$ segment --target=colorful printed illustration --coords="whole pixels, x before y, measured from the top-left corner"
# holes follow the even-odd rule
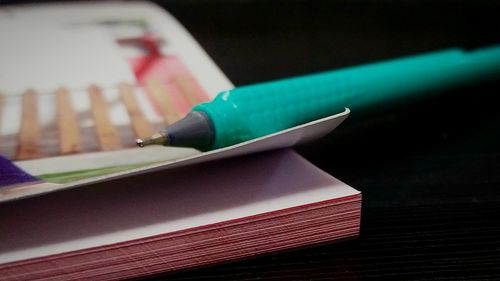
[[[62,19],[49,23],[36,21],[36,17],[27,21],[22,10],[16,13],[0,11],[0,34],[5,38],[15,32],[18,36],[9,43],[0,45],[0,58],[4,62],[0,68],[0,151],[2,165],[0,186],[12,185],[6,179],[5,169],[24,170],[27,177],[38,182],[63,183],[116,172],[199,153],[193,149],[175,149],[165,153],[159,153],[157,148],[138,152],[134,139],[149,136],[155,131],[182,118],[194,105],[208,100],[216,93],[211,90],[210,94],[199,80],[200,74],[193,74],[192,67],[197,63],[205,67],[210,60],[193,41],[187,41],[188,34],[178,26],[171,26],[174,32],[158,29],[145,19],[126,15],[119,19],[110,15],[83,21],[77,17]],[[220,73],[208,74],[221,88],[230,86],[228,80]],[[191,67],[184,62],[187,58]],[[4,187],[0,192],[8,192]]]

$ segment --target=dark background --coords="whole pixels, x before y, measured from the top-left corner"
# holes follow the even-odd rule
[[[375,115],[360,117],[354,111],[348,120],[326,138],[298,148],[299,152],[319,167],[361,191],[363,195],[361,234],[358,239],[343,243],[319,246],[164,276],[168,280],[195,280],[199,279],[240,280],[321,280],[325,279],[346,280],[500,280],[500,110],[494,97],[500,95],[500,80],[471,87],[450,90],[435,98],[407,106],[385,110]],[[234,83],[239,85],[332,69],[450,47],[473,48],[500,43],[500,1],[242,1],[221,1],[167,1],[162,5],[181,21]]]
[[[358,116],[355,111],[345,123],[325,138],[296,149],[318,167],[363,192],[361,235],[357,239],[337,244],[323,245],[156,277],[155,279],[182,280],[212,279],[217,280],[330,280],[500,280],[500,112],[496,98],[500,93],[500,79],[479,85],[450,90],[434,98],[409,105],[389,109],[367,116]],[[500,1],[418,1],[414,0],[288,1],[171,0],[157,2],[176,17],[192,34],[235,85],[240,85],[331,69],[451,47],[472,48],[500,43]],[[0,3],[16,3],[25,1],[0,1]]]

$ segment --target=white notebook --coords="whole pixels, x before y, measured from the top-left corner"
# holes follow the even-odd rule
[[[203,153],[193,149],[156,147],[143,150],[132,147],[134,137],[182,117],[193,104],[211,99],[220,91],[232,88],[231,83],[182,26],[163,9],[147,2],[46,4],[33,6],[17,6],[0,10],[0,37],[15,31],[21,36],[0,48],[0,58],[15,66],[10,73],[5,65],[0,65],[1,80],[10,75],[0,86],[0,152],[8,171],[23,173],[29,180],[0,187],[0,276],[8,280],[61,280],[76,279],[107,280],[139,277],[208,265],[293,248],[356,237],[359,233],[361,194],[318,168],[289,148],[298,143],[318,138],[332,131],[349,115],[348,109],[336,115],[234,146]],[[45,39],[37,51],[25,57],[17,48]],[[38,64],[27,72],[23,71],[26,58]],[[62,120],[72,119],[78,130],[70,131]],[[97,42],[91,49],[81,48],[82,42]],[[131,108],[140,111],[141,120],[130,114]],[[58,66],[47,72],[47,64]],[[34,34],[28,26],[36,26]]]

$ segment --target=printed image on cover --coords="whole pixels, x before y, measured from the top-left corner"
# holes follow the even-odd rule
[[[51,88],[41,86],[37,88],[31,84],[21,85],[17,88],[0,86],[0,155],[22,167],[30,165],[34,160],[71,155],[81,155],[83,160],[88,155],[113,151],[135,149],[135,139],[149,136],[159,129],[180,119],[188,112],[193,105],[209,100],[209,97],[180,58],[175,52],[169,52],[169,39],[163,38],[148,26],[147,22],[142,20],[112,20],[92,23],[76,23],[61,30],[63,35],[68,31],[68,38],[80,36],[84,42],[86,34],[97,33],[108,35],[109,44],[116,52],[115,56],[123,60],[123,64],[114,67],[125,66],[132,79],[99,84],[99,81],[84,81],[80,84],[53,77],[59,86]],[[48,181],[62,182],[134,167],[143,164],[124,160],[123,166],[100,167],[78,166],[78,158],[68,158],[67,166],[75,165],[75,171],[67,167],[60,173],[39,174],[35,176]],[[44,67],[52,72],[50,61],[41,66],[35,62],[20,61],[26,67]],[[97,57],[79,58],[84,64],[86,59],[95,66],[96,72],[101,68]],[[59,69],[62,73],[79,75],[79,69]],[[31,77],[23,77],[27,81],[32,81]],[[102,67],[106,67],[106,61],[102,61]],[[57,36],[58,41],[65,36]],[[71,47],[67,47],[68,52],[72,52]],[[87,45],[77,47],[85,49]],[[78,80],[78,76],[70,79]]]

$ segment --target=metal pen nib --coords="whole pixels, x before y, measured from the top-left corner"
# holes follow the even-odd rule
[[[136,139],[136,144],[140,147],[142,147],[150,145],[164,145],[168,144],[168,141],[167,134],[162,132],[159,132],[152,135],[153,136],[143,139]]]
[[[159,145],[177,147],[189,147],[205,151],[211,149],[214,139],[214,130],[210,119],[204,112],[190,112],[185,117],[161,130],[157,132],[150,137],[141,139],[136,139],[136,143],[140,148],[148,145]]]

